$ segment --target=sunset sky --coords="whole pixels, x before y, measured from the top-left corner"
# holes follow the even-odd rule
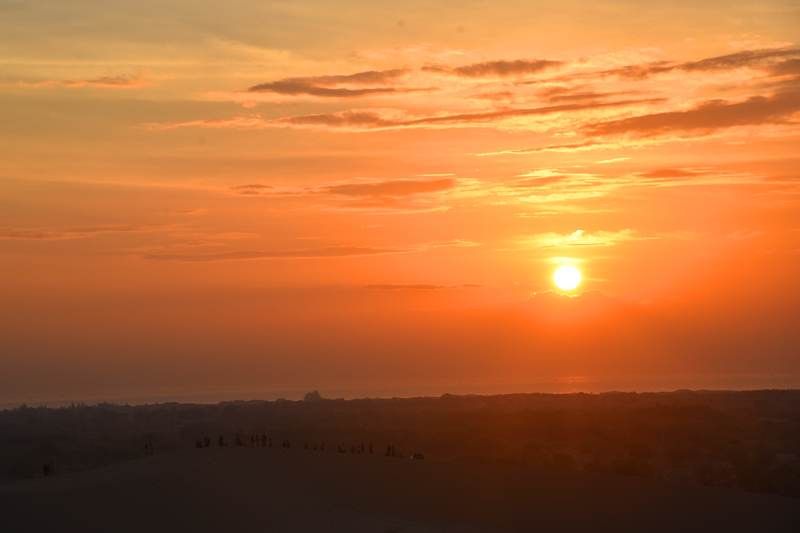
[[[0,1],[0,405],[60,401],[206,394],[214,401],[248,395],[267,399],[318,388],[323,395],[366,396],[502,390],[528,392],[553,382],[588,383],[623,380],[631,391],[717,384],[733,387],[800,387],[800,6],[797,1],[535,2],[209,1]],[[552,274],[565,264],[578,268],[584,280],[571,292],[556,288]]]

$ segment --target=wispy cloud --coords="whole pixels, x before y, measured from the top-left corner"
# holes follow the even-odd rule
[[[145,87],[155,85],[155,84],[144,79],[149,75],[146,71],[132,76],[119,75],[117,76],[104,76],[88,79],[80,79],[76,80],[70,79],[48,80],[37,82],[18,82],[18,86],[35,88],[40,87],[53,87],[76,88],[88,86],[93,87],[119,89],[128,89]]]
[[[422,67],[422,72],[428,72],[473,78],[494,76],[501,77],[520,76],[534,74],[556,67],[562,66],[565,62],[558,60],[532,59],[517,59],[515,60],[494,60],[454,67],[450,67],[439,65],[433,65]]]
[[[528,149],[506,150],[494,152],[489,152],[477,154],[479,156],[502,155],[506,154],[519,155],[547,152],[577,152],[591,150],[597,150],[609,148],[609,143],[600,142],[593,140],[588,140],[577,143],[563,144],[552,144],[544,147]]]
[[[522,197],[518,197],[519,201],[533,203],[561,202],[566,201],[600,197],[605,195],[606,191],[585,191],[583,192],[567,192],[559,193],[539,194]]]
[[[414,195],[433,193],[453,188],[456,184],[456,179],[447,177],[436,179],[411,179],[389,180],[355,179],[342,182],[323,184],[317,186],[301,188],[287,187],[276,187],[260,184],[249,184],[230,187],[229,190],[232,194],[242,196],[265,196],[334,195],[359,198],[406,197]]]
[[[184,227],[179,225],[161,225],[155,224],[143,225],[125,224],[123,225],[107,225],[55,228],[0,227],[0,240],[39,240],[43,241],[54,240],[64,240],[94,237],[102,234],[115,233],[139,233],[165,231],[169,230],[173,231]]]
[[[270,193],[275,190],[275,187],[261,184],[247,184],[243,185],[233,186],[229,188],[232,194],[243,196],[262,196]]]
[[[367,71],[346,75],[332,75],[286,78],[249,87],[246,93],[272,93],[285,96],[296,96],[303,95],[327,98],[354,98],[367,96],[432,90],[432,88],[415,88],[388,86],[396,84],[398,79],[408,74],[409,69],[392,69],[381,71]]]
[[[638,174],[642,177],[656,179],[685,179],[692,178],[703,175],[704,172],[690,169],[672,168],[664,168]]]
[[[566,247],[586,247],[611,246],[623,241],[655,239],[657,237],[645,237],[639,236],[637,231],[632,229],[624,229],[616,232],[604,231],[599,231],[591,233],[582,230],[578,230],[570,234],[560,234],[552,232],[533,235],[519,239],[514,249],[532,249]]]
[[[482,286],[479,284],[467,284],[445,285],[422,283],[399,283],[395,284],[375,284],[362,286],[366,289],[379,290],[432,290],[436,291],[443,290],[449,290],[471,288],[478,288]]]
[[[195,208],[197,209],[179,210],[165,209],[163,212],[168,215],[179,216],[183,216],[202,215],[207,213],[207,209],[203,208]]]
[[[450,207],[434,202],[439,195],[457,187],[459,182],[455,178],[445,177],[437,179],[408,179],[394,180],[356,179],[331,183],[325,183],[312,187],[277,187],[260,184],[249,184],[230,187],[228,192],[235,196],[257,198],[305,197],[314,203],[314,208],[328,210],[361,212],[365,214],[394,213],[416,213],[446,210]]]
[[[363,182],[355,182],[324,186],[317,188],[318,192],[360,197],[377,197],[390,196],[399,197],[436,192],[452,188],[457,180],[450,178],[432,180],[398,180]]]
[[[209,97],[226,100],[232,100],[242,104],[246,107],[254,107],[260,102],[270,102],[301,99],[353,99],[382,97],[439,90],[434,86],[409,86],[406,82],[411,69],[405,68],[396,68],[380,71],[374,70],[342,75],[301,76],[280,79],[251,86],[243,90],[226,92],[222,91],[208,93]]]
[[[510,119],[615,108],[639,105],[652,105],[664,102],[663,97],[650,99],[566,104],[528,108],[511,108],[477,112],[433,115],[433,116],[409,116],[396,110],[374,109],[358,109],[340,112],[290,116],[277,119],[266,120],[259,117],[238,117],[227,119],[203,120],[169,124],[144,124],[143,126],[152,130],[166,130],[184,127],[228,128],[237,129],[255,129],[288,127],[304,129],[318,129],[350,131],[357,131],[419,127],[449,127],[463,125],[472,125],[491,124]]]
[[[745,68],[758,69],[769,68],[770,64],[781,59],[800,56],[800,49],[795,48],[785,49],[770,49],[744,50],[731,54],[709,58],[697,61],[681,62],[658,61],[636,65],[630,65],[615,69],[599,72],[598,74],[602,76],[616,75],[626,79],[642,80],[655,75],[679,71],[690,73],[697,72],[720,72]]]
[[[765,125],[783,125],[792,123],[791,117],[800,110],[800,90],[782,92],[769,96],[751,96],[742,101],[730,101],[719,99],[707,101],[688,110],[656,113],[605,122],[590,123],[583,127],[583,131],[589,136],[603,136],[630,133],[646,136],[652,136],[681,131],[708,134],[720,129],[742,126]]]
[[[707,135],[737,127],[794,126],[800,106],[800,48],[771,48],[749,49],[694,61],[666,60],[664,50],[630,50],[573,60],[525,58],[488,60],[460,65],[430,63],[421,67],[409,66],[407,57],[422,57],[436,49],[453,57],[470,53],[419,43],[376,52],[358,51],[355,58],[399,62],[396,68],[362,70],[351,73],[286,77],[258,84],[238,91],[209,93],[211,97],[233,100],[251,107],[266,101],[334,99],[343,108],[312,112],[312,108],[283,117],[254,115],[141,125],[150,130],[170,130],[179,128],[244,129],[286,128],[338,132],[361,132],[415,128],[438,129],[465,128],[490,128],[551,134],[550,138],[584,136],[566,142],[528,148],[493,151],[478,155],[564,153],[621,148],[633,148]],[[382,107],[354,106],[347,103],[368,99],[372,103],[386,95],[393,99],[379,100]],[[697,94],[736,94],[736,97],[698,101]]]
[[[479,243],[457,239],[452,241],[433,242],[410,246],[389,246],[385,247],[363,246],[335,246],[318,248],[285,250],[243,250],[206,254],[148,254],[141,256],[144,260],[163,261],[192,262],[217,262],[247,260],[274,259],[307,259],[363,257],[392,254],[414,253],[443,248],[479,246]]]

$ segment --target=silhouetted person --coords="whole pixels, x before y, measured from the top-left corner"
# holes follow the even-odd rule
[[[45,462],[43,465],[43,472],[45,477],[47,477],[49,474],[49,465]]]
[[[224,445],[224,439],[222,435],[221,434],[218,438],[218,445],[219,447],[223,447]]]
[[[308,450],[309,448],[307,441],[305,444],[305,450]]]
[[[273,439],[269,438],[269,447],[272,447],[272,440]]]
[[[373,454],[373,445],[374,444],[370,443],[369,448],[369,453],[372,454]]]
[[[254,437],[255,436],[251,435],[251,445],[252,447],[255,443]]]
[[[317,445],[314,445],[314,446],[313,450],[316,451],[317,451]]]
[[[324,451],[324,442],[322,442],[321,445],[321,451]]]

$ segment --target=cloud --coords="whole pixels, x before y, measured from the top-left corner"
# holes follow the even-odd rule
[[[638,174],[643,177],[656,179],[685,178],[689,178],[701,175],[703,173],[691,170],[672,168],[666,168]]]
[[[515,60],[495,60],[471,64],[453,68],[444,66],[432,65],[422,67],[422,72],[440,73],[472,78],[496,76],[501,77],[518,76],[537,73],[545,70],[563,65],[564,61],[537,59],[532,60],[524,59]]]
[[[376,126],[400,127],[419,126],[445,124],[461,124],[491,122],[508,118],[541,115],[606,107],[625,106],[644,102],[642,101],[622,101],[602,104],[573,104],[541,107],[537,108],[516,108],[496,110],[484,112],[449,114],[436,116],[390,121],[379,121],[376,116],[372,124]],[[308,116],[309,123],[315,120],[319,120],[326,125],[330,125],[329,115]],[[366,125],[366,120],[352,125]]]
[[[620,68],[604,71],[598,74],[603,76],[616,75],[622,78],[637,80],[642,80],[654,75],[676,71],[691,72],[701,72],[726,71],[744,68],[767,68],[770,63],[780,59],[800,56],[800,49],[760,49],[758,50],[746,50],[727,55],[714,57],[696,61],[677,63],[666,61],[657,61],[639,65],[628,65]]]
[[[315,204],[306,207],[312,209],[358,212],[364,214],[400,214],[421,213],[446,210],[450,207],[437,202],[442,193],[459,186],[459,181],[450,177],[442,177],[437,179],[412,179],[390,180],[358,179],[322,184],[311,187],[276,187],[259,184],[250,184],[231,187],[227,190],[234,196],[270,198],[293,197],[297,198],[306,197]]]
[[[233,194],[246,196],[253,195],[262,195],[276,189],[273,187],[268,185],[256,184],[245,184],[247,185],[242,185],[230,187],[229,189]]]
[[[223,119],[208,119],[169,124],[153,123],[144,123],[140,126],[149,130],[158,130],[156,131],[170,130],[185,127],[197,127],[213,129],[261,129],[270,127],[269,121],[264,120],[259,117],[256,116],[252,117],[235,117]]]
[[[18,82],[18,85],[24,87],[56,87],[75,88],[89,86],[103,88],[114,88],[125,89],[145,87],[155,85],[143,79],[149,74],[146,71],[132,76],[104,76],[92,79],[76,80],[63,79],[59,80],[48,80],[32,83]]]
[[[505,154],[520,155],[544,152],[574,152],[604,149],[608,147],[609,143],[600,142],[593,140],[589,140],[578,143],[564,144],[552,144],[544,147],[529,149],[507,150],[496,152],[490,152],[477,154],[478,156],[499,155]]]
[[[577,294],[566,294],[550,290],[531,293],[525,303],[527,309],[540,315],[546,320],[562,319],[567,317],[574,318],[583,314],[592,314],[602,312],[606,312],[609,307],[613,305],[619,306],[622,302],[608,296],[602,292],[597,290],[584,291]]]
[[[482,285],[476,284],[437,285],[437,284],[416,283],[418,284],[375,284],[362,286],[366,289],[381,290],[448,290],[470,288],[478,288]]]
[[[789,59],[770,66],[767,70],[770,75],[775,77],[791,75],[792,76],[796,76],[800,75],[800,58],[796,58],[794,59]]]
[[[435,180],[396,180],[360,183],[347,183],[321,187],[317,189],[321,192],[359,197],[406,196],[416,194],[436,192],[452,188],[457,180],[449,178]]]
[[[363,257],[382,255],[422,252],[441,248],[478,246],[480,244],[470,241],[458,239],[449,241],[425,243],[417,245],[404,247],[337,246],[309,249],[283,250],[245,250],[206,254],[147,254],[140,257],[145,260],[187,262],[219,262],[243,260],[276,259],[334,258]]]
[[[603,191],[587,191],[585,192],[577,192],[555,193],[540,195],[534,195],[518,198],[520,201],[532,203],[539,203],[556,202],[599,197],[607,194]]]
[[[647,137],[680,131],[692,131],[704,134],[709,134],[717,130],[742,126],[791,124],[790,118],[800,110],[800,90],[778,92],[771,96],[751,96],[743,101],[734,102],[718,99],[707,101],[689,110],[657,113],[610,121],[590,123],[582,128],[587,135],[598,136],[632,133]]]
[[[636,230],[628,229],[624,229],[617,232],[600,231],[593,233],[589,233],[579,229],[571,234],[560,234],[552,232],[534,235],[520,239],[518,247],[512,249],[534,249],[564,247],[582,247],[611,246],[623,241],[653,239],[656,237],[639,237]]]
[[[626,177],[631,185],[655,187],[661,187],[687,185],[710,185],[756,183],[761,183],[766,175],[746,172],[736,172],[709,167],[704,168],[666,168],[658,169],[647,172],[640,172]]]
[[[442,94],[426,95],[424,106],[416,96],[392,100],[394,107],[349,107],[321,112],[304,111],[281,117],[256,115],[165,124],[142,124],[150,130],[167,130],[186,127],[225,129],[253,129],[286,128],[325,131],[357,132],[412,128],[446,128],[469,127],[547,131],[568,137],[582,132],[590,139],[521,150],[508,150],[479,155],[575,152],[612,148],[633,148],[635,142],[657,144],[665,141],[657,136],[679,130],[705,133],[740,125],[790,124],[791,115],[799,108],[800,48],[746,50],[701,60],[683,62],[656,60],[656,55],[629,54],[615,61],[528,59],[482,61],[459,66],[427,65],[419,71],[407,66],[361,71],[350,74],[295,76],[255,85],[241,91],[213,94],[251,106],[262,101],[279,101],[286,98],[325,98],[348,99],[437,89]],[[706,76],[693,78],[691,89],[671,87],[678,74],[725,72],[744,68],[760,70],[765,77],[746,71],[723,76],[725,86],[701,85]],[[697,94],[707,94],[711,91],[750,91],[748,98],[685,102]],[[561,77],[518,79],[513,77],[551,71],[561,67]],[[631,86],[627,84],[668,72],[675,73],[660,84],[654,81]],[[633,132],[636,136],[620,137],[616,144],[605,143],[601,137]],[[380,57],[400,62],[399,48]],[[612,76],[622,77],[626,83],[622,91]],[[604,86],[586,84],[585,79],[603,80]],[[665,109],[649,107],[670,102],[670,107]],[[415,50],[428,49],[420,43]]]
[[[460,195],[481,196],[510,196],[515,197],[517,201],[536,204],[567,201],[598,197],[605,195],[609,191],[632,183],[631,178],[621,177],[611,177],[602,175],[587,173],[566,172],[556,169],[541,169],[516,176],[517,179],[499,183],[487,183],[477,182]]]
[[[530,212],[516,213],[515,216],[519,218],[538,218],[550,216],[554,215],[558,215],[560,213],[557,211],[538,211],[536,212]]]
[[[510,99],[516,96],[515,92],[509,91],[496,91],[498,92],[484,93],[480,93],[472,95],[472,98],[497,101]]]
[[[402,253],[407,250],[390,248],[339,246],[314,249],[288,250],[246,250],[197,255],[177,254],[147,254],[141,257],[147,260],[189,262],[215,262],[245,260],[277,258],[322,258],[345,257],[361,257],[375,255]]]
[[[800,49],[761,49],[757,50],[745,50],[731,54],[690,62],[681,63],[674,68],[688,72],[697,71],[711,71],[728,70],[749,67],[759,67],[770,61],[781,58],[800,56]]]
[[[409,73],[410,69],[391,69],[382,71],[368,71],[345,75],[331,75],[298,77],[288,78],[249,87],[246,93],[272,93],[285,96],[294,96],[305,95],[326,98],[352,98],[375,95],[435,90],[434,88],[373,87],[377,85],[395,84],[402,77]],[[360,88],[351,88],[353,85]]]
[[[108,225],[65,228],[34,228],[0,227],[0,240],[39,240],[43,241],[56,240],[64,240],[95,237],[102,234],[113,233],[130,233],[153,232],[179,229],[183,226],[173,225],[161,225],[153,224],[151,225]]]
[[[283,127],[335,130],[363,131],[373,129],[390,129],[414,127],[430,127],[490,123],[520,117],[540,116],[559,113],[571,113],[583,111],[616,108],[643,104],[652,105],[665,102],[666,98],[652,98],[648,99],[576,104],[568,104],[530,108],[508,108],[482,112],[447,114],[419,117],[407,116],[404,112],[392,109],[357,109],[340,112],[290,116],[271,120],[265,120],[258,117],[237,117],[229,119],[202,120],[169,124],[142,124],[145,128],[153,130],[167,130],[186,127],[227,128],[234,129],[257,129]]]
[[[387,116],[379,110],[360,109],[341,112],[292,116],[264,122],[264,127],[297,127],[337,129],[345,128],[356,129],[388,128],[397,127],[402,124],[402,121],[394,118],[398,114],[394,112]]]
[[[641,94],[641,91],[628,91],[604,92],[593,90],[588,90],[592,87],[581,86],[575,87],[555,86],[538,91],[536,95],[549,103],[556,104],[561,103],[580,102],[593,101],[606,98]]]
[[[766,234],[765,232],[745,229],[741,229],[730,233],[726,235],[727,238],[733,240],[745,240],[760,237]]]
[[[764,41],[760,35],[748,34],[744,34],[740,36],[740,40],[734,40],[727,43],[733,50],[762,49],[776,49],[791,47],[794,43],[790,42],[776,42]]]
[[[405,197],[420,194],[434,193],[452,188],[456,185],[456,180],[452,178],[439,178],[441,179],[413,180],[371,180],[359,179],[304,188],[294,188],[286,187],[280,188],[259,184],[252,184],[230,187],[229,191],[234,195],[249,196],[285,196],[330,194],[358,198]]]
[[[765,174],[738,171],[710,168],[668,169],[660,169],[647,172],[619,174],[576,172],[572,169],[541,169],[518,175],[512,180],[501,182],[485,182],[463,178],[459,180],[459,188],[447,196],[451,198],[482,197],[486,196],[505,197],[513,197],[519,202],[531,204],[544,204],[556,202],[568,202],[604,196],[612,191],[628,187],[653,188],[696,185],[751,184],[764,182]],[[582,213],[588,212],[581,208]]]
[[[195,208],[197,209],[181,210],[164,209],[163,213],[168,215],[179,216],[202,215],[206,213],[208,209],[202,208]]]
[[[211,241],[190,241],[192,242],[176,243],[171,246],[178,247],[189,247],[193,248],[197,247],[218,246],[222,246],[224,243],[220,243]]]

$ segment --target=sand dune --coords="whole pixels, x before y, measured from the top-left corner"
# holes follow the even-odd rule
[[[639,478],[510,466],[410,460],[275,448],[213,448],[158,455],[92,471],[24,481],[0,486],[0,530],[25,531],[145,532],[149,531],[290,532],[481,532],[500,531],[520,532],[543,531],[686,532],[795,531],[800,521],[799,500],[676,484]]]

